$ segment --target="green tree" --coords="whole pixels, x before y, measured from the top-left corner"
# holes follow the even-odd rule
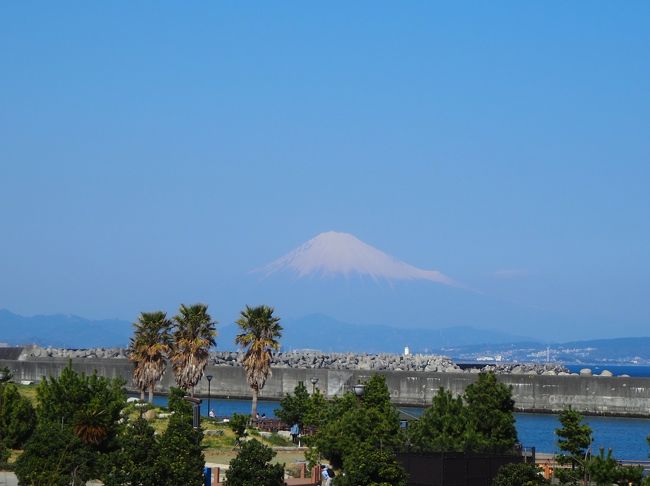
[[[0,368],[0,384],[8,382],[12,379],[13,375],[13,374],[10,369],[10,368],[5,366]]]
[[[407,486],[406,474],[403,468],[397,461],[395,455],[391,451],[374,449],[364,446],[354,451],[349,455],[344,458],[343,467],[345,471],[345,475],[340,475],[335,477],[333,482],[334,486]]]
[[[203,482],[203,471],[205,463],[204,455],[200,444],[204,433],[199,429],[194,429],[192,423],[192,407],[186,402],[179,398],[180,390],[176,389],[170,399],[170,409],[174,412],[171,416],[167,428],[160,438],[159,447],[160,452],[154,466],[156,471],[159,486],[201,486]]]
[[[82,443],[80,439],[72,433],[71,428],[47,420],[39,423],[31,437],[28,441],[23,452],[18,458],[15,465],[15,472],[21,484],[33,486],[78,486],[85,485],[86,481],[93,479],[97,459],[97,455]]]
[[[209,357],[209,349],[216,344],[216,324],[207,311],[207,305],[201,304],[196,304],[189,306],[181,305],[178,313],[173,319],[174,323],[173,332],[173,342],[171,348],[171,360],[175,375],[177,385],[182,389],[190,391],[193,396],[195,386],[201,378],[207,365]]]
[[[608,486],[614,483],[623,484],[633,484],[640,485],[643,477],[643,466],[622,466],[612,455],[612,451],[610,448],[606,456],[603,448],[600,448],[599,454],[590,458],[586,464],[586,468],[590,481],[594,482],[599,486]]]
[[[89,376],[75,372],[70,364],[61,373],[59,377],[46,377],[39,385],[37,392],[38,405],[36,409],[38,421],[55,423],[65,427],[75,427],[84,423],[84,415],[98,414],[107,428],[104,438],[101,443],[109,442],[119,430],[118,422],[122,410],[126,404],[126,396],[123,388],[124,382],[120,379],[109,379],[99,376],[95,373]],[[83,428],[78,428],[79,432],[83,432]]]
[[[562,427],[555,430],[558,439],[557,444],[562,453],[555,457],[559,464],[570,465],[572,469],[558,469],[556,475],[562,482],[575,484],[584,478],[585,474],[585,465],[587,458],[588,449],[592,441],[592,429],[586,424],[582,424],[583,416],[578,412],[569,407],[561,412],[559,420]]]
[[[284,464],[271,464],[270,462],[276,454],[272,449],[253,439],[243,444],[239,453],[235,458],[231,460],[226,482],[226,486],[284,486]]]
[[[7,447],[14,448],[21,448],[32,434],[36,424],[36,415],[30,401],[19,393],[18,388],[12,383],[0,383],[0,437]]]
[[[246,349],[243,364],[246,371],[247,381],[252,390],[253,395],[251,413],[251,417],[255,419],[257,411],[257,403],[259,394],[271,373],[271,363],[272,353],[280,348],[279,339],[281,335],[282,328],[279,323],[280,319],[273,315],[274,308],[263,305],[254,308],[247,305],[240,313],[240,317],[236,322],[241,331],[236,337],[235,342]]]
[[[514,402],[511,388],[498,382],[494,373],[480,373],[476,382],[467,386],[464,396],[466,406],[464,415],[467,422],[468,431],[466,448],[479,452],[493,452],[504,453],[513,452],[514,446],[517,442],[517,434],[514,415]]]
[[[467,422],[465,418],[465,408],[461,396],[454,398],[450,392],[445,390],[441,387],[433,399],[432,407],[427,408],[419,420],[413,422],[408,431],[410,447],[417,452],[442,452],[461,451],[465,450],[467,440]]]
[[[101,479],[105,486],[121,486],[125,485],[136,486],[156,486],[161,483],[160,476],[155,466],[159,461],[159,444],[154,434],[154,430],[144,418],[138,418],[133,423],[128,425],[118,437],[119,448],[111,454],[103,457]]]
[[[36,411],[38,422],[36,429],[28,441],[16,465],[16,472],[22,484],[38,485],[81,484],[100,475],[100,456],[113,451],[116,445],[115,438],[120,428],[119,422],[120,414],[126,402],[122,381],[103,378],[94,374],[90,376],[76,373],[69,364],[58,377],[48,377],[41,382],[37,390],[38,405]]]
[[[249,423],[250,419],[249,415],[234,413],[231,418],[228,424],[229,428],[235,433],[236,437],[236,441],[237,445],[241,445],[243,438],[247,436],[246,429]]]
[[[549,482],[543,478],[541,468],[529,463],[511,463],[500,467],[495,477],[492,482],[492,486],[539,486],[547,484]]]
[[[287,394],[280,402],[280,408],[275,410],[275,415],[279,418],[286,424],[290,426],[296,423],[302,428],[305,418],[309,412],[311,404],[310,396],[305,385],[301,381],[294,389],[294,394]]]
[[[303,424],[318,428],[322,427],[327,421],[329,417],[329,403],[319,389],[316,389],[314,393],[309,397],[309,401],[306,413],[303,417]]]
[[[345,468],[344,459],[352,456],[360,451],[378,450],[392,456],[401,445],[403,440],[399,424],[399,414],[390,401],[390,395],[386,386],[385,379],[382,375],[375,375],[365,384],[365,394],[359,399],[350,392],[327,403],[326,409],[321,413],[322,423],[309,442],[321,456],[326,458],[335,469]],[[348,460],[347,467],[352,466]]]
[[[128,352],[129,359],[134,363],[133,376],[133,383],[141,391],[141,400],[144,400],[145,389],[149,391],[149,402],[152,403],[155,385],[162,377],[166,368],[166,355],[170,352],[171,338],[170,332],[172,323],[162,311],[141,313],[134,325],[134,334],[130,341]]]
[[[10,449],[7,445],[6,441],[2,440],[0,440],[0,468],[1,468],[6,465],[11,454],[11,450]]]

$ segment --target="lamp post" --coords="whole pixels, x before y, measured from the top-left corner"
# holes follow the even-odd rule
[[[206,378],[208,382],[208,416],[210,416],[211,408],[211,381],[213,377],[212,375],[206,375]]]
[[[316,377],[312,377],[310,381],[311,381],[312,385],[312,394],[316,393],[315,392],[316,384],[318,383],[319,379]]]
[[[353,386],[353,390],[356,396],[357,396],[360,400],[363,395],[365,391],[365,385],[361,383],[359,383]]]

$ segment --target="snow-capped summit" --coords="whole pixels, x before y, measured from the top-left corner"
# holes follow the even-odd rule
[[[318,235],[282,257],[261,268],[260,271],[268,275],[279,271],[288,270],[294,272],[300,277],[317,275],[328,276],[340,275],[347,276],[355,275],[368,276],[374,279],[397,280],[426,280],[447,285],[458,286],[454,281],[439,271],[421,269],[401,261],[363,242],[352,234],[330,231]]]

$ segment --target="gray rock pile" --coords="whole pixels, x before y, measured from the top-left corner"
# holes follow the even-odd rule
[[[78,349],[69,349],[46,347],[32,346],[23,348],[20,359],[39,358],[80,358],[103,359],[127,359],[126,349],[120,348],[100,348]]]
[[[571,374],[568,369],[561,365],[557,364],[529,364],[507,363],[501,363],[493,365],[487,365],[479,371],[491,371],[500,374],[514,374],[537,375],[569,375]],[[478,370],[473,372],[478,372]]]
[[[448,357],[436,355],[410,355],[406,356],[390,354],[323,353],[318,351],[295,351],[274,354],[271,366],[280,368],[321,369],[346,370],[450,372],[463,372],[463,370]],[[34,346],[23,348],[20,359],[40,358],[107,359],[127,359],[127,349],[118,348],[68,349]],[[566,368],[557,364],[528,364],[501,363],[494,365],[487,365],[482,368],[473,368],[465,372],[477,373],[481,371],[492,371],[499,374],[558,375],[570,375]],[[242,366],[243,352],[210,352],[212,364],[218,366]]]
[[[274,358],[274,366],[292,368],[324,368],[340,370],[411,371],[450,372],[463,372],[460,368],[447,357],[435,355],[414,355],[404,356],[392,354],[382,354],[372,355],[368,354],[301,352],[291,352],[287,353],[278,353]]]

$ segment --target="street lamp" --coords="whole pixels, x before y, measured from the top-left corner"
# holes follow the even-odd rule
[[[319,379],[316,377],[312,377],[310,381],[311,381],[312,385],[312,394],[316,393],[315,392],[316,384],[318,383]]]
[[[211,381],[213,377],[212,375],[206,375],[206,378],[208,382],[208,416],[210,416],[211,408]]]
[[[360,383],[357,384],[353,386],[353,390],[355,394],[358,398],[361,398],[363,395],[365,391],[365,385]]]

